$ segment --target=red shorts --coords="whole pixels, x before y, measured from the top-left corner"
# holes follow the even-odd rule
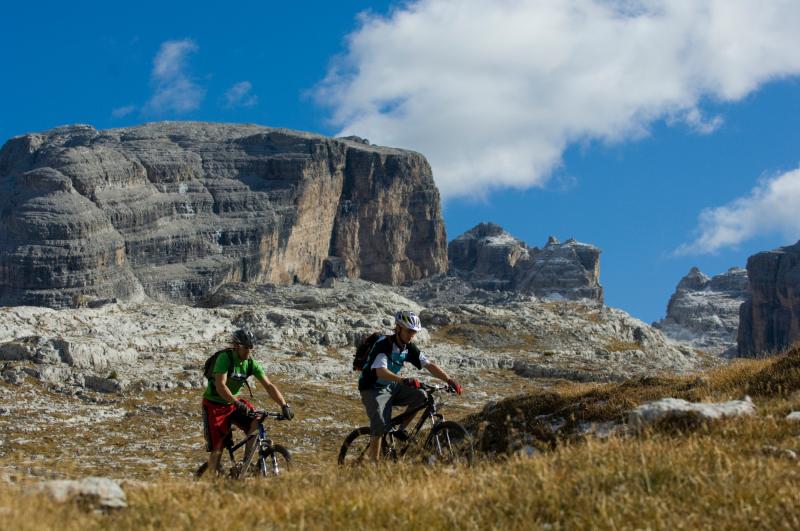
[[[220,404],[203,399],[202,403],[204,427],[204,433],[207,451],[218,450],[224,447],[226,438],[231,437],[231,426],[234,424],[247,433],[253,420],[253,419],[242,413],[238,412],[233,404]],[[237,399],[243,402],[252,410],[254,409],[253,405],[245,399]]]

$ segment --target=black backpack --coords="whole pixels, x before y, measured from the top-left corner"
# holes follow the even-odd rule
[[[357,345],[356,351],[353,360],[353,371],[362,371],[367,363],[369,355],[374,345],[380,338],[386,335],[380,332],[376,332],[370,335],[362,337],[360,341]],[[393,336],[385,336],[389,338]]]
[[[213,370],[217,360],[221,354],[226,353],[229,357],[229,366],[227,374],[228,378],[230,378],[233,372],[234,362],[234,351],[230,349],[226,349],[213,353],[205,362],[203,372],[205,378],[214,384],[214,377]],[[253,373],[253,362],[251,359],[249,363],[246,364],[246,376],[249,378]],[[247,380],[244,381],[247,386],[251,397],[253,396],[252,390]]]

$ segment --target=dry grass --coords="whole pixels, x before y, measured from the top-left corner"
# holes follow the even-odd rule
[[[711,401],[739,399],[747,394],[760,400],[760,407],[767,413],[780,413],[789,408],[785,400],[800,390],[800,347],[775,358],[756,360],[741,360],[713,370],[702,376],[677,377],[673,376],[651,377],[610,384],[581,384],[569,383],[546,390],[510,398],[489,406],[479,413],[469,417],[464,421],[477,436],[479,448],[485,452],[506,453],[524,444],[532,444],[544,448],[551,448],[559,442],[550,426],[557,420],[566,424],[559,432],[559,438],[571,439],[588,423],[623,422],[628,411],[645,402],[667,397],[680,398],[692,401]]]
[[[537,338],[531,334],[525,334],[513,333],[503,327],[468,323],[470,324],[458,324],[443,326],[432,333],[433,342],[443,341],[463,346],[473,346],[478,345],[483,349],[489,351],[522,351],[529,352],[537,350]]]
[[[209,529],[223,525],[234,528],[339,529],[591,529],[800,529],[800,469],[795,460],[764,447],[800,451],[800,426],[782,420],[787,413],[800,407],[800,349],[774,359],[740,361],[698,377],[657,377],[609,385],[561,383],[539,392],[506,400],[470,419],[472,426],[494,424],[498,433],[520,421],[542,415],[561,415],[569,422],[619,420],[628,409],[644,401],[671,396],[695,400],[725,400],[751,394],[759,409],[759,416],[675,431],[652,430],[639,437],[612,437],[606,440],[559,439],[554,448],[526,459],[513,454],[504,459],[485,460],[473,469],[445,469],[400,465],[341,470],[322,458],[313,466],[304,466],[278,479],[246,483],[194,481],[189,478],[152,474],[147,484],[124,484],[130,507],[107,515],[86,511],[73,504],[53,504],[50,500],[24,491],[25,478],[15,485],[0,484],[0,519],[18,529]],[[356,403],[317,405],[319,415],[360,415]],[[325,397],[307,388],[309,404]],[[310,437],[306,431],[296,437]]]
[[[605,350],[612,352],[620,352],[641,349],[641,345],[636,342],[630,342],[621,340],[617,338],[614,338],[605,345]]]
[[[516,458],[503,462],[484,463],[473,469],[433,469],[403,466],[342,470],[330,466],[289,474],[277,480],[245,483],[177,481],[165,478],[144,486],[126,486],[130,507],[107,515],[85,512],[73,504],[54,505],[38,495],[20,495],[18,488],[0,487],[0,513],[18,529],[212,529],[222,521],[235,529],[256,528],[317,529],[528,529],[545,527],[555,529],[663,529],[686,528],[717,529],[797,529],[800,523],[795,509],[800,501],[800,471],[796,464],[760,452],[761,441],[777,436],[783,431],[775,422],[755,423],[737,427],[729,425],[717,433],[695,434],[678,439],[658,434],[639,440],[616,439],[562,447],[559,451],[528,459]]]

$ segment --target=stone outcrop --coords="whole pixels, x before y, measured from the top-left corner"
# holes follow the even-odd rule
[[[740,268],[731,268],[727,272],[711,277],[707,276],[694,266],[685,277],[681,279],[669,301],[665,318],[652,324],[671,339],[689,344],[693,347],[714,354],[735,353],[736,340],[739,321],[739,312],[741,304],[747,299],[749,292],[747,271]]]
[[[551,237],[543,249],[528,246],[508,233],[501,227],[492,223],[482,223],[452,241],[448,244],[449,273],[469,281],[477,288],[495,290],[510,290],[543,298],[587,299],[603,302],[603,289],[599,282],[599,248],[570,239],[563,244]]]
[[[725,418],[755,416],[756,408],[749,396],[742,399],[716,403],[697,403],[675,398],[664,398],[660,400],[645,403],[638,406],[628,413],[628,425],[635,430],[640,430],[649,425],[670,421],[678,423],[685,422],[696,422],[700,421],[707,422],[719,420]]]
[[[361,139],[334,139],[312,134],[257,126],[182,122],[164,122],[130,128],[101,131],[81,124],[13,138],[0,149],[0,305],[79,306],[97,298],[135,299],[145,294],[160,301],[193,302],[202,299],[224,282],[319,282],[327,276],[357,277],[393,285],[446,270],[446,239],[437,190],[427,160],[418,153],[370,145]]]
[[[100,477],[89,477],[78,480],[56,480],[46,481],[31,487],[31,491],[47,493],[55,502],[77,501],[85,507],[104,509],[119,509],[127,507],[127,499],[124,491],[116,481],[108,478]]]
[[[786,348],[800,338],[800,241],[796,244],[753,255],[747,260],[747,270],[750,281],[750,297],[741,307],[739,332],[737,340],[739,356],[758,356],[776,352]]]

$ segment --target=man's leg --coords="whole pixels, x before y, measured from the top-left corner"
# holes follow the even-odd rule
[[[214,476],[218,475],[221,456],[224,444],[224,439],[221,435],[220,430],[220,420],[215,412],[207,407],[205,402],[202,407],[204,428],[204,435],[206,442],[207,451],[209,451],[208,466],[208,472]]]
[[[208,465],[208,471],[212,474],[217,476],[219,469],[220,458],[221,460],[222,448],[216,450],[212,450],[209,454]]]
[[[371,436],[370,442],[369,453],[370,460],[375,463],[379,462],[380,457],[380,453],[382,441],[382,435],[380,436]]]
[[[393,391],[391,401],[394,406],[407,406],[405,413],[411,413],[402,422],[401,426],[404,430],[414,419],[418,411],[424,407],[427,399],[427,394],[421,389],[413,389],[404,385],[398,385]]]
[[[372,461],[377,463],[380,459],[382,438],[386,426],[390,420],[391,416],[391,400],[392,394],[390,388],[382,388],[380,389],[361,391],[362,403],[363,403],[370,421],[370,431],[371,437],[369,451],[369,456]]]

